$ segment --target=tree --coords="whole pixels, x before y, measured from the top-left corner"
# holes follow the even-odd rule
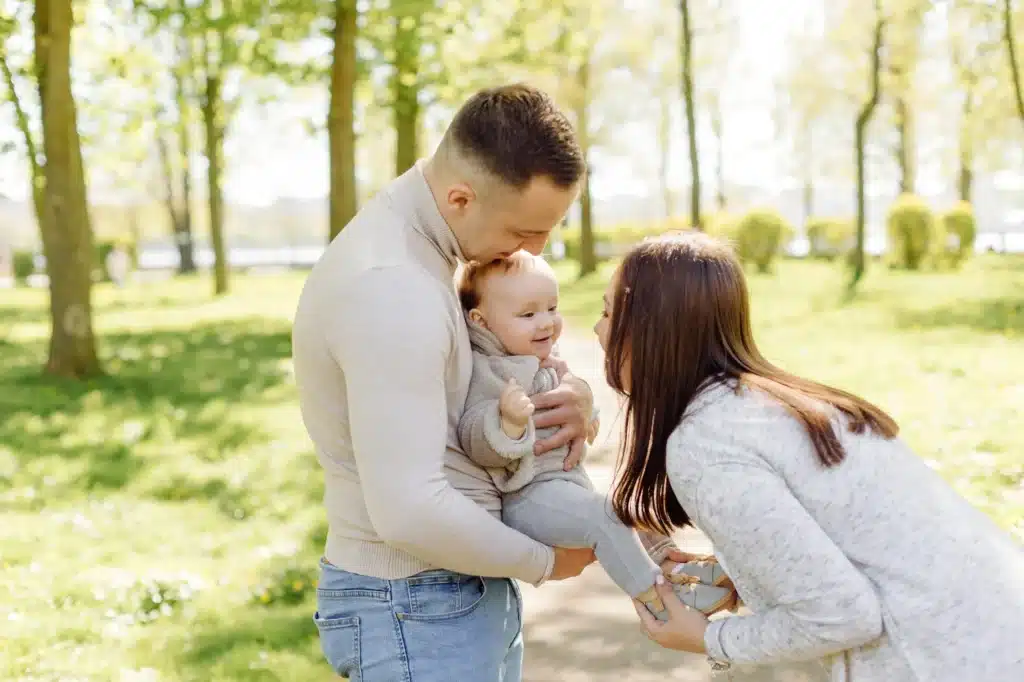
[[[957,0],[950,5],[947,15],[947,30],[949,57],[955,79],[954,87],[959,99],[959,108],[956,187],[959,198],[965,202],[971,202],[975,168],[979,156],[998,137],[999,119],[1004,117],[998,109],[998,91],[1004,87],[999,61],[1003,58],[998,53],[1002,48],[1002,27],[986,8],[971,0]]]
[[[42,158],[42,151],[37,143],[37,135],[34,130],[27,106],[19,93],[18,82],[7,48],[7,40],[17,31],[17,19],[0,15],[0,67],[8,100],[14,108],[16,126],[22,139],[29,168],[29,181],[34,211],[41,234],[45,231],[41,223],[47,216],[45,205],[45,173]]]
[[[354,216],[357,208],[357,193],[355,167],[356,141],[354,113],[357,72],[356,38],[358,11],[355,0],[334,0],[335,14],[333,32],[333,53],[330,82],[330,102],[328,118],[328,132],[330,156],[330,212],[329,241],[333,239]]]
[[[57,376],[80,378],[100,373],[92,322],[91,290],[92,286],[93,246],[87,201],[86,182],[78,133],[76,108],[71,86],[71,35],[73,24],[71,0],[36,0],[34,16],[34,35],[35,65],[42,121],[43,151],[45,156],[43,218],[40,222],[50,290],[51,333],[46,371]]]
[[[915,192],[917,183],[916,132],[914,105],[914,78],[919,59],[921,35],[925,16],[931,4],[922,0],[903,0],[898,12],[890,13],[887,68],[888,88],[893,97],[893,105],[897,135],[897,143],[894,150],[897,163],[900,170],[899,194],[911,194]]]
[[[1017,112],[1022,124],[1024,124],[1024,96],[1020,70],[1017,57],[1016,49],[1013,4],[1011,0],[1002,0],[1002,19],[1007,58],[1009,65],[1013,91]]]
[[[194,245],[192,202],[192,113],[195,99],[193,77],[193,58],[191,42],[187,36],[175,35],[174,39],[177,62],[172,69],[175,111],[174,133],[159,131],[157,141],[161,150],[167,193],[166,203],[179,255],[179,273],[184,274],[196,272]],[[173,141],[167,138],[173,138],[177,143],[177,153],[176,158],[168,151],[174,148]],[[174,157],[178,163],[173,163]]]
[[[880,98],[882,59],[886,21],[882,11],[881,0],[874,0],[874,20],[873,37],[871,46],[869,75],[870,83],[869,95],[858,111],[855,123],[856,188],[856,243],[852,260],[853,270],[849,288],[852,293],[863,276],[865,268],[866,218],[866,192],[865,147],[867,129],[877,107]]]
[[[691,175],[690,192],[690,224],[697,229],[702,229],[700,201],[701,195],[699,162],[695,106],[695,96],[693,68],[693,40],[694,34],[691,23],[689,0],[680,0],[681,27],[680,42],[682,80],[681,84],[687,125],[688,149]]]

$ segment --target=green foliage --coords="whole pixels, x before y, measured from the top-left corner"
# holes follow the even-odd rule
[[[831,260],[846,255],[855,246],[855,228],[852,220],[848,219],[832,217],[812,217],[807,222],[805,228],[807,238],[809,242],[811,257]]]
[[[13,275],[16,282],[22,283],[35,272],[35,256],[34,252],[26,250],[15,250],[13,253]]]
[[[922,199],[914,195],[904,194],[895,201],[890,208],[887,222],[889,259],[895,267],[910,270],[919,270],[930,250],[935,238],[935,221],[932,211]]]
[[[793,228],[778,212],[768,209],[756,209],[745,214],[736,224],[734,231],[734,240],[738,255],[745,262],[754,264],[759,272],[765,273],[771,271],[773,263],[785,243],[793,235]]]
[[[252,603],[264,606],[292,605],[301,603],[315,591],[317,583],[317,576],[316,565],[306,561],[306,557],[290,558],[288,562],[278,567],[267,575],[264,579],[253,588],[250,598]]]
[[[976,235],[976,223],[972,206],[966,202],[960,202],[942,215],[938,223],[939,231],[939,237],[937,244],[938,257],[941,262],[955,268],[960,266],[973,252]]]

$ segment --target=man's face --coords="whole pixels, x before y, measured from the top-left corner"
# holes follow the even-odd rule
[[[537,176],[521,191],[505,187],[496,187],[482,196],[475,195],[461,207],[460,235],[463,253],[468,260],[485,262],[500,257],[506,257],[521,249],[536,255],[541,253],[551,232],[564,216],[575,199],[578,187],[560,188],[545,176]]]

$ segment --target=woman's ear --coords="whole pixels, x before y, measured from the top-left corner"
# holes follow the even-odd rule
[[[487,325],[485,320],[482,314],[479,309],[475,308],[469,311],[468,316],[470,321],[486,329]]]

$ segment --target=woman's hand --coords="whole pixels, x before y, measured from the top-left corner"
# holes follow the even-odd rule
[[[664,578],[659,576],[656,582],[656,589],[663,602],[668,613],[668,621],[658,621],[641,601],[634,600],[634,606],[648,637],[661,646],[666,648],[700,654],[706,653],[704,642],[704,635],[709,622],[703,614],[684,605],[678,598],[671,587]]]

